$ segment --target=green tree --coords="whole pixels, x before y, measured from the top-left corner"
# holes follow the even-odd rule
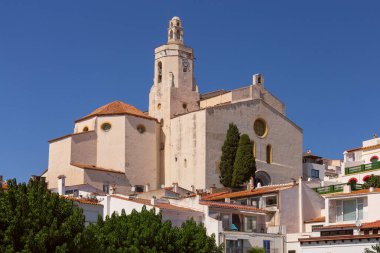
[[[249,179],[255,175],[256,167],[255,159],[252,152],[252,144],[248,135],[244,134],[240,137],[237,153],[233,167],[232,187],[238,187],[249,180]]]
[[[373,245],[372,244],[371,249],[367,248],[365,249],[364,253],[380,253],[380,245],[379,243],[375,245]]]
[[[110,252],[155,253],[174,253],[201,252],[221,253],[222,251],[216,244],[214,236],[207,236],[205,228],[191,220],[184,223],[181,228],[172,227],[171,222],[167,221],[163,222],[162,217],[160,213],[156,214],[155,209],[147,210],[144,205],[141,212],[133,211],[128,216],[124,211],[119,215],[114,213],[111,217],[107,217],[105,221],[99,219],[97,223],[89,225],[81,239],[82,252]]]
[[[240,135],[239,131],[236,125],[232,123],[230,123],[227,132],[226,138],[222,147],[222,154],[220,163],[219,167],[221,175],[220,176],[220,183],[226,187],[231,187],[232,185],[232,179],[234,163],[239,143]]]
[[[23,183],[18,185],[15,179],[14,179],[7,182],[7,190],[3,191],[0,187],[0,252],[69,252],[78,251],[77,239],[81,234],[84,228],[84,217],[81,209],[74,206],[72,202],[61,198],[58,195],[47,190],[45,181],[31,181],[27,184]]]
[[[265,249],[260,247],[254,247],[250,249],[247,253],[265,253]]]

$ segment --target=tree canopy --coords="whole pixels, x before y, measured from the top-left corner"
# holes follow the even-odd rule
[[[226,138],[222,147],[222,154],[220,164],[219,166],[221,175],[220,176],[220,181],[223,186],[227,187],[231,187],[232,185],[232,178],[234,166],[235,159],[239,143],[240,135],[239,131],[236,125],[232,123],[230,123],[227,132]]]
[[[249,180],[249,179],[255,175],[256,167],[255,159],[252,152],[252,144],[248,135],[243,133],[240,138],[237,152],[234,163],[233,168],[232,187],[238,187]]]
[[[72,202],[66,200],[61,198],[56,194],[52,193],[46,189],[46,183],[42,181],[31,181],[27,184],[17,184],[16,179],[7,182],[7,190],[3,191],[0,186],[0,252],[37,252],[41,253],[46,252],[71,252],[76,250],[76,238],[81,235],[84,228],[84,224],[85,220],[81,209],[75,207]]]

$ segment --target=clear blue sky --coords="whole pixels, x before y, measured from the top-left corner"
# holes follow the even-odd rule
[[[196,58],[195,75],[201,92],[223,89],[231,89],[250,84],[252,74],[261,72],[265,74],[266,88],[286,103],[288,117],[304,129],[304,148],[329,158],[341,158],[345,149],[360,146],[362,140],[370,138],[376,132],[380,134],[379,106],[380,38],[380,1],[235,1],[198,0],[178,1],[24,1],[2,0],[0,4],[0,171],[6,178],[14,177],[24,182],[32,174],[40,174],[48,165],[48,140],[73,132],[74,120],[113,100],[122,100],[144,110],[148,108],[148,94],[153,78],[153,53],[156,46],[166,43],[168,21],[174,16],[181,16],[185,30],[185,43],[194,48]]]

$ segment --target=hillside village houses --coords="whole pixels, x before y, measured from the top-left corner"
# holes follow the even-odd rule
[[[184,44],[184,30],[180,18],[174,16],[169,22],[167,43],[155,49],[153,84],[149,96],[149,111],[145,112],[121,101],[112,102],[75,121],[73,133],[49,141],[49,158],[47,170],[32,180],[46,180],[48,188],[83,208],[87,223],[95,222],[99,214],[104,217],[113,213],[138,211],[145,207],[161,212],[164,220],[169,220],[177,227],[190,218],[205,225],[209,235],[214,234],[217,243],[225,243],[225,252],[245,252],[254,246],[264,247],[266,253],[295,253],[306,252],[337,253],[362,252],[368,247],[380,241],[380,217],[376,209],[380,199],[380,188],[364,189],[362,185],[371,174],[380,175],[380,137],[364,141],[362,147],[345,151],[343,161],[323,158],[310,152],[302,152],[302,129],[286,117],[284,104],[265,88],[263,74],[253,74],[252,84],[229,91],[222,90],[201,94],[194,77],[194,50]],[[247,190],[235,191],[221,186],[219,179],[219,161],[228,126],[231,122],[236,124],[241,133],[248,134],[252,141],[257,170],[254,181],[247,182]],[[1,188],[7,189],[1,178]]]

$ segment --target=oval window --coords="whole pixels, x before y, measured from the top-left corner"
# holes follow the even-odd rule
[[[266,122],[262,119],[257,119],[254,123],[254,130],[256,134],[260,137],[265,137],[267,133],[267,126]]]
[[[141,124],[140,123],[137,127],[138,132],[141,134],[145,132],[146,130],[145,126]]]
[[[101,129],[106,132],[108,132],[111,128],[111,124],[109,123],[104,123],[101,125]]]

